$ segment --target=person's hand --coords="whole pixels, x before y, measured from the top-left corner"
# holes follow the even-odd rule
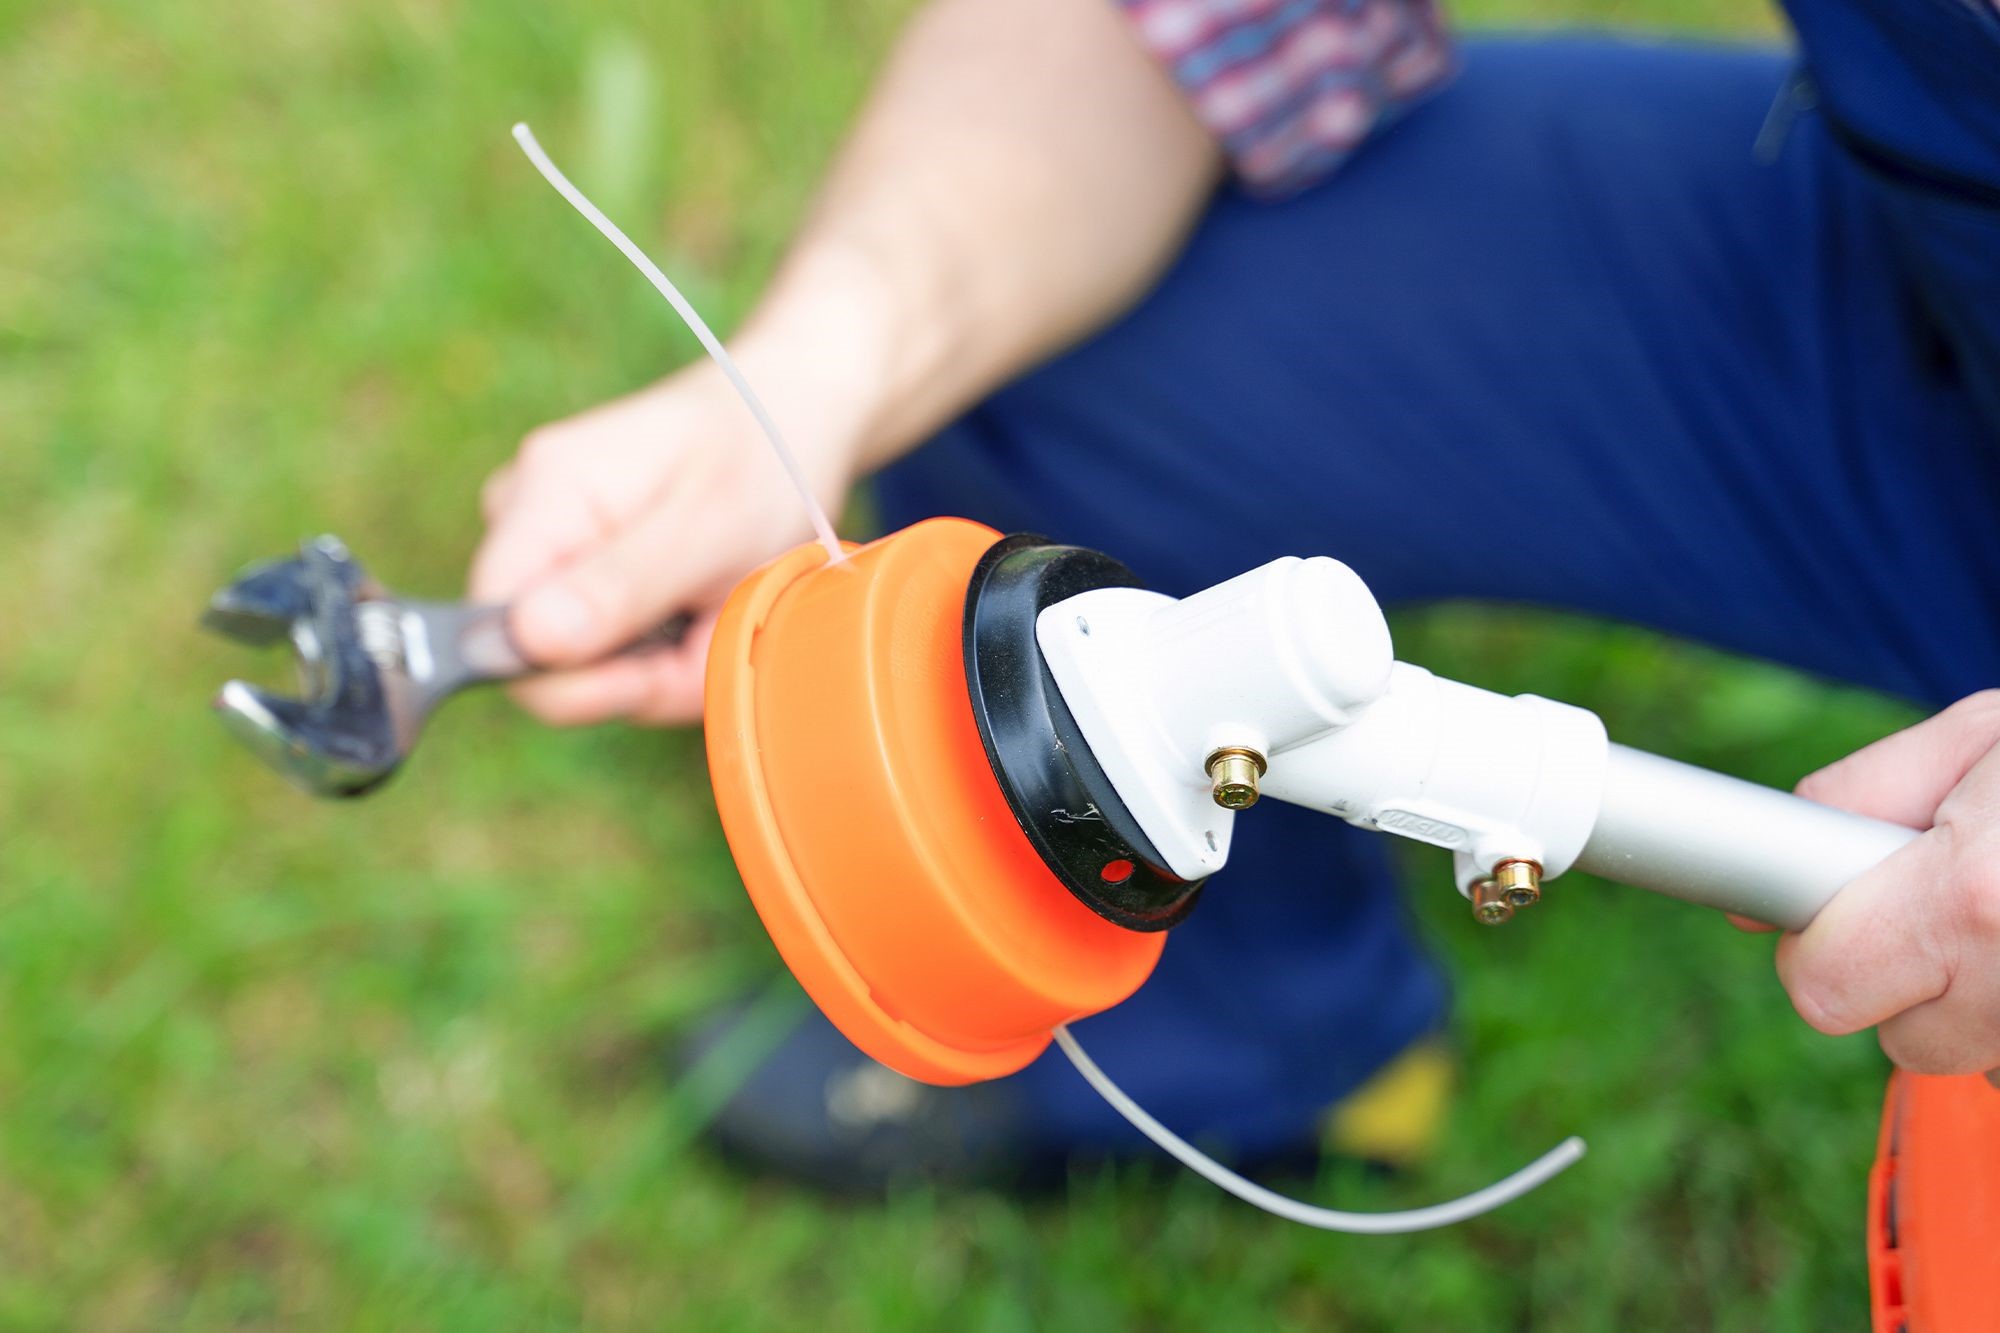
[[[511,603],[510,630],[529,661],[554,670],[516,685],[513,693],[530,712],[555,724],[581,724],[621,717],[658,724],[698,720],[705,658],[716,611],[732,586],[751,568],[813,535],[802,502],[747,409],[715,366],[705,360],[650,388],[531,433],[515,457],[490,477],[481,496],[488,530],[472,566],[469,594],[478,601]],[[853,478],[852,451],[834,413],[781,367],[754,365],[744,364],[793,446],[821,501],[833,514]],[[680,645],[615,656],[618,650],[684,610],[696,618]]]
[[[2000,691],[1990,690],[1969,697],[1916,726],[1894,734],[1805,778],[1796,790],[1809,799],[1928,831],[1844,888],[1803,932],[1785,935],[1777,950],[1778,973],[1802,1018],[1821,1032],[1840,1036],[1876,1025],[1882,1048],[1897,1065],[1919,1073],[1952,1074],[2000,1070]]]

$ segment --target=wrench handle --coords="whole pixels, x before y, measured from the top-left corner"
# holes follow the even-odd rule
[[[531,662],[515,641],[509,624],[510,606],[500,604],[446,603],[411,603],[428,627],[428,638],[437,657],[431,676],[445,694],[475,684],[516,680],[546,669]],[[683,642],[694,618],[691,612],[680,612],[620,649],[612,657],[673,647]]]

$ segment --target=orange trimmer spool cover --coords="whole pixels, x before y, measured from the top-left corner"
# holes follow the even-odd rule
[[[1891,1077],[1869,1193],[1868,1249],[1874,1333],[1991,1333],[2000,1327],[2000,1092],[1984,1076],[1936,1077],[1897,1072]]]
[[[1124,930],[1088,910],[1045,866],[1017,822],[989,765],[974,719],[964,666],[963,618],[974,566],[1001,534],[970,521],[941,517],[856,548],[838,565],[817,545],[800,546],[754,573],[732,593],[721,613],[707,667],[706,735],[710,769],[725,834],[754,906],[788,966],[825,1014],[862,1050],[893,1069],[934,1084],[962,1084],[1014,1073],[1046,1049],[1055,1026],[1111,1007],[1138,989],[1158,960],[1165,936]]]

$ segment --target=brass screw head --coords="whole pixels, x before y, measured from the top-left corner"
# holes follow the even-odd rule
[[[1259,798],[1259,779],[1267,770],[1266,761],[1260,753],[1246,747],[1222,747],[1213,752],[1205,762],[1205,770],[1212,783],[1212,796],[1217,805],[1233,811],[1245,810],[1255,804]]]
[[[1493,880],[1500,896],[1513,910],[1535,905],[1540,900],[1542,867],[1533,860],[1516,858],[1503,861],[1494,867]]]
[[[1472,884],[1472,902],[1475,919],[1482,924],[1490,926],[1500,925],[1510,920],[1514,912],[1514,908],[1499,891],[1493,879],[1483,878]]]

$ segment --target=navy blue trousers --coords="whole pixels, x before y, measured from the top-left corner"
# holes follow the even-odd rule
[[[1937,705],[2000,679],[2000,21],[1961,0],[1883,0],[1879,22],[1864,3],[1802,4],[1795,18],[1820,106],[1799,113],[1774,154],[1752,154],[1773,103],[1800,67],[1794,54],[1579,38],[1475,42],[1460,80],[1388,131],[1326,185],[1275,205],[1223,192],[1159,288],[1115,327],[1005,388],[880,480],[891,522],[947,512],[1112,552],[1158,589],[1180,595],[1282,554],[1330,554],[1351,564],[1388,604],[1471,597],[1541,604],[1624,619]],[[1231,862],[1136,998],[1079,1029],[1108,1068],[1173,1126],[1253,1152],[1297,1141],[1324,1108],[1445,1016],[1447,988],[1407,929],[1381,842],[1326,817],[1268,805],[1240,823]],[[1067,1143],[1122,1143],[1124,1130],[1057,1057],[1021,1074],[1019,1085]]]

